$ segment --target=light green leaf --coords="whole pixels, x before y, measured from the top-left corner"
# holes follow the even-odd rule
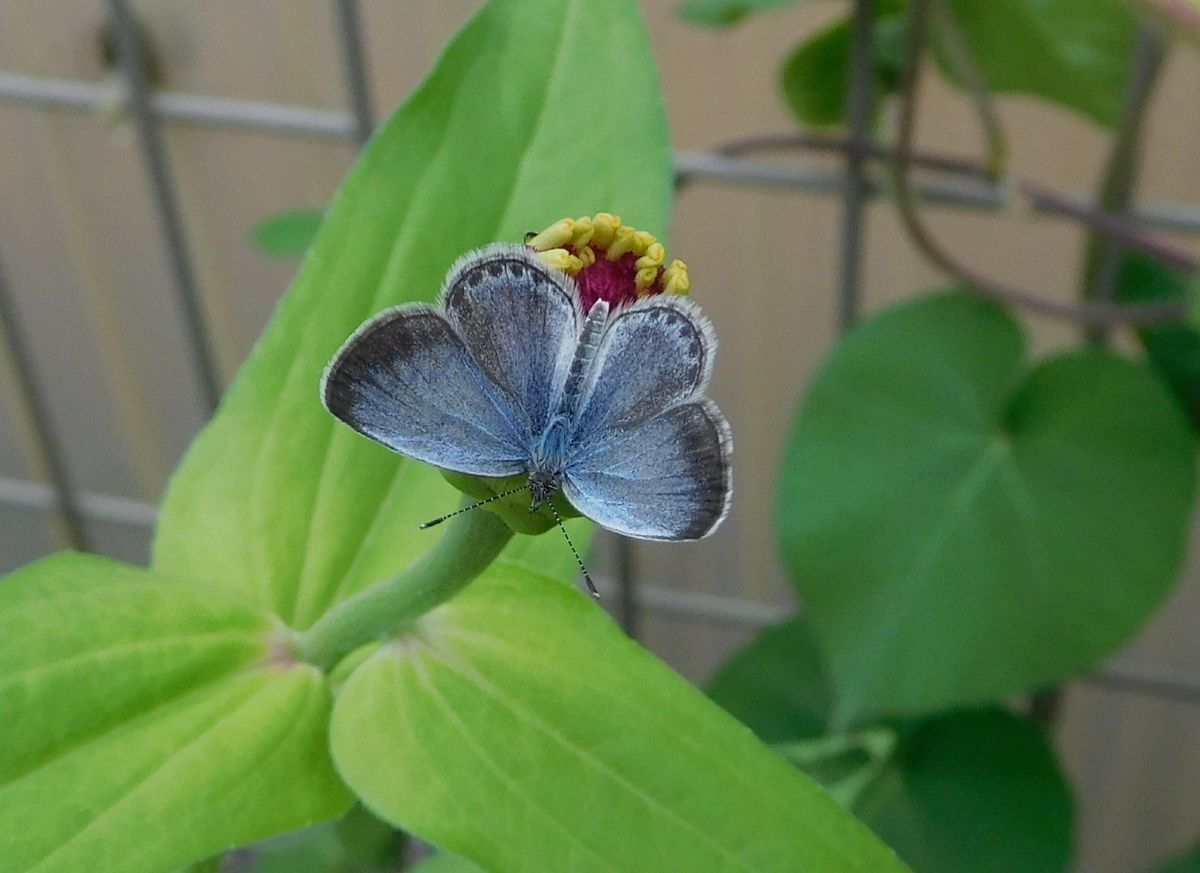
[[[1072,801],[1048,740],[1034,724],[996,707],[941,715],[893,726],[898,740],[882,760],[849,752],[812,759],[805,769],[837,793],[841,786],[852,786],[851,809],[920,873],[1010,873],[1059,873],[1069,865],[1072,843]],[[854,749],[854,737],[822,737],[830,711],[830,689],[808,623],[795,618],[762,634],[722,666],[709,689],[713,698],[767,741],[778,744],[810,738],[810,748]],[[846,772],[852,762],[858,770]]]
[[[0,853],[6,873],[167,871],[238,844],[336,815],[349,806],[349,795],[332,770],[326,746],[330,702],[323,678],[313,668],[286,663],[273,655],[274,630],[264,615],[217,590],[185,585],[94,556],[66,554],[31,565],[9,576],[0,586],[0,822]]]
[[[686,0],[680,8],[680,14],[684,19],[700,24],[715,26],[725,26],[736,23],[749,14],[779,8],[793,4],[797,0]]]
[[[1137,23],[1131,4],[1123,0],[949,0],[949,5],[975,61],[989,87],[996,91],[1038,96],[1081,113],[1105,127],[1114,127],[1118,119],[1125,94]],[[942,51],[937,53],[940,64],[952,80],[956,78]]]
[[[1193,320],[1139,328],[1138,334],[1151,364],[1164,380],[1196,425],[1200,428],[1200,322]],[[1119,272],[1117,284],[1119,299],[1130,302],[1149,302],[1187,298],[1200,292],[1200,283],[1192,282],[1198,286],[1195,291],[1190,291],[1188,283],[1154,260],[1139,254],[1131,254],[1126,257]]]
[[[521,568],[495,565],[465,592],[423,618],[409,635],[379,650],[351,676],[339,694],[332,725],[332,744],[338,769],[370,809],[401,827],[501,873],[529,870],[614,871],[853,871],[904,870],[894,857],[820,789],[755,740],[749,732],[623,634],[595,604],[575,590]]]
[[[254,227],[252,236],[255,246],[264,253],[279,258],[291,258],[301,256],[309,248],[316,236],[324,214],[318,210],[295,209],[283,212],[264,220]]]
[[[1157,873],[1200,873],[1200,845],[1191,850],[1188,854],[1175,859],[1157,870]]]
[[[660,233],[665,227],[671,186],[670,157],[657,76],[642,23],[632,0],[595,4],[581,0],[498,0],[487,5],[451,44],[428,80],[373,138],[331,206],[301,273],[209,427],[197,439],[167,492],[154,549],[155,566],[178,576],[229,580],[257,594],[258,601],[296,629],[307,627],[333,603],[404,566],[431,546],[435,531],[418,532],[417,524],[455,507],[457,495],[432,468],[400,458],[336,422],[317,400],[321,370],[346,337],[368,316],[399,301],[433,299],[451,262],[467,249],[500,239],[515,240],[562,217],[612,210],[632,224]],[[554,556],[565,549],[560,539],[543,538]]]
[[[780,71],[780,84],[788,106],[802,124],[819,127],[845,124],[847,119],[847,99],[851,67],[851,20],[847,17],[839,20],[798,44],[785,61]],[[899,67],[895,49],[897,42],[903,39],[905,19],[897,3],[881,4],[886,11],[876,20],[872,72],[875,89],[874,106],[877,110],[882,99],[895,93],[899,84]]]
[[[1094,350],[1052,359],[1025,375],[1021,329],[1000,308],[963,294],[944,294],[892,307],[859,326],[828,357],[803,404],[785,451],[778,496],[778,523],[783,555],[831,669],[838,725],[879,713],[913,714],[989,700],[1069,677],[1094,666],[1134,634],[1171,589],[1183,552],[1194,493],[1194,442],[1186,421],[1162,385],[1140,365]]]

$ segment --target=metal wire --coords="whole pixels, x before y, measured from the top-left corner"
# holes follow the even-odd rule
[[[851,72],[846,96],[850,146],[846,153],[843,192],[843,214],[841,239],[838,320],[839,330],[844,331],[854,323],[858,315],[861,286],[861,265],[866,202],[869,191],[866,148],[871,134],[874,88],[873,56],[875,0],[856,0],[853,11],[851,45]]]
[[[46,489],[50,495],[48,506],[57,509],[65,539],[72,548],[86,551],[90,545],[84,516],[67,470],[65,455],[50,416],[49,407],[39,385],[32,358],[29,353],[18,313],[9,291],[3,266],[0,262],[0,338],[8,351],[32,430],[37,441],[40,459],[54,490]]]
[[[157,117],[149,99],[138,32],[127,0],[109,0],[119,61],[129,93],[129,100],[138,122],[139,141],[148,177],[152,187],[165,245],[173,269],[177,294],[183,313],[191,354],[204,397],[210,409],[215,409],[221,394],[221,386],[207,322],[192,268],[177,197],[163,146]]]
[[[374,127],[374,115],[369,95],[360,19],[357,0],[335,0],[334,4],[342,45],[345,71],[354,121],[354,133],[356,141],[362,146],[369,139]]]

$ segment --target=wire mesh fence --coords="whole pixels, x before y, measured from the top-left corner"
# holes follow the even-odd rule
[[[354,0],[332,0],[347,110],[341,111],[158,90],[150,80],[143,33],[127,0],[109,0],[108,11],[116,50],[119,85],[39,76],[0,69],[0,103],[56,112],[95,111],[118,103],[129,111],[135,128],[142,169],[152,196],[162,247],[171,266],[172,286],[184,324],[190,370],[209,409],[215,408],[222,389],[221,371],[198,281],[163,129],[166,125],[257,131],[275,136],[363,144],[375,123],[358,7]],[[850,123],[845,140],[796,137],[766,138],[676,155],[678,185],[764,186],[801,195],[838,197],[842,206],[836,286],[838,326],[848,327],[860,313],[866,204],[889,193],[886,183],[871,167],[880,147],[870,139],[872,89],[868,68],[871,46],[872,0],[859,0],[856,8],[848,102]],[[145,530],[154,525],[155,507],[123,497],[81,492],[76,486],[44,394],[44,390],[0,256],[0,338],[21,395],[17,414],[35,437],[36,464],[45,482],[0,478],[0,504],[22,511],[55,515],[63,545],[86,549],[94,546],[90,526],[101,522]],[[615,544],[614,571],[599,584],[617,597],[617,610],[627,630],[636,631],[642,611],[684,615],[742,627],[761,627],[781,619],[788,610],[749,599],[675,590],[638,578],[634,557],[623,542]],[[1119,236],[1127,225],[1111,228],[1088,198],[1052,196],[1028,186],[961,173],[951,165],[918,180],[914,196],[925,202],[977,212],[1024,209],[1030,214],[1088,221]],[[1125,693],[1200,705],[1200,684],[1178,676],[1112,667],[1086,681]],[[1123,215],[1133,227],[1200,235],[1200,206],[1183,203],[1127,204]],[[833,151],[840,156],[840,168],[798,161],[772,162],[756,157],[760,150],[795,147]]]

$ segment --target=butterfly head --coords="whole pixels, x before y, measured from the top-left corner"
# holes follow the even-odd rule
[[[531,496],[531,503],[530,510],[535,513],[548,501],[552,499],[558,491],[561,485],[561,481],[558,475],[547,471],[536,471],[529,476],[529,489]]]

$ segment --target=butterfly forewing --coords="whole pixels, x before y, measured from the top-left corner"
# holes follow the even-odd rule
[[[519,424],[480,369],[461,338],[438,311],[424,304],[406,304],[384,312],[362,326],[346,343],[328,367],[322,385],[322,399],[330,412],[359,432],[396,451],[446,469],[483,476],[508,476],[524,471],[527,449]]]
[[[521,424],[528,445],[542,435],[563,391],[583,320],[577,295],[566,277],[542,264],[529,250],[521,246],[499,244],[467,256],[452,269],[441,298],[446,314],[490,381],[498,387]]]

